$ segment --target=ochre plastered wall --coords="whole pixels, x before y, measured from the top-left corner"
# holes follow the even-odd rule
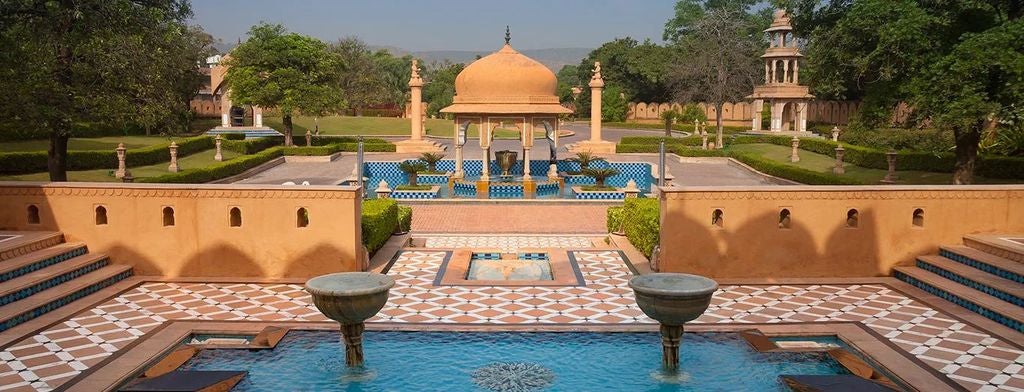
[[[68,241],[84,241],[91,252],[107,253],[114,263],[133,265],[137,275],[155,275],[169,277],[309,277],[326,273],[359,270],[362,257],[360,210],[356,187],[290,186],[99,184],[91,183],[53,184],[0,183],[0,230],[41,230],[62,231]],[[41,222],[37,225],[28,224],[26,210],[29,204],[39,205]],[[163,226],[162,210],[167,205],[174,209],[175,226]],[[108,221],[107,225],[95,225],[95,206],[106,207]],[[298,208],[305,208],[309,215],[309,226],[302,228],[296,226]],[[241,227],[230,227],[230,209],[237,206],[241,212]]]
[[[989,232],[1024,233],[1024,186],[921,186],[801,187],[708,187],[668,188],[661,196],[660,271],[692,273],[722,278],[860,277],[889,275],[893,266],[910,264],[916,256],[937,252],[939,245],[961,243],[964,234]],[[779,213],[784,208],[791,212],[790,229],[779,229]],[[858,211],[858,228],[846,227],[847,213],[851,208]],[[924,225],[916,228],[912,223],[913,213],[918,207],[924,211]],[[712,224],[712,215],[715,209],[723,210],[723,222],[720,228]]]

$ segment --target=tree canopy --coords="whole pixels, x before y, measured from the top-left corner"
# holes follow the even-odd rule
[[[346,105],[338,81],[342,66],[340,56],[328,49],[326,44],[314,38],[286,31],[284,26],[262,23],[252,27],[248,34],[249,38],[231,51],[227,64],[229,68],[225,79],[230,89],[230,97],[233,104],[277,108],[281,113],[286,145],[292,145],[292,116],[297,113],[319,114],[336,111]]]
[[[6,94],[0,106],[0,120],[9,123],[5,129],[31,125],[50,138],[48,169],[51,181],[66,181],[67,142],[77,127],[93,124],[105,124],[123,127],[132,124],[172,131],[183,128],[183,120],[187,119],[188,101],[197,90],[198,63],[209,51],[210,38],[186,23],[192,11],[186,0],[111,0],[107,1],[7,1],[0,3],[0,60],[0,87]]]

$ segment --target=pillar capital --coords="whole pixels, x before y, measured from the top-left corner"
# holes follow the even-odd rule
[[[410,87],[414,88],[418,88],[423,87],[424,83],[419,73],[418,61],[413,58],[411,66],[411,77],[408,83]]]

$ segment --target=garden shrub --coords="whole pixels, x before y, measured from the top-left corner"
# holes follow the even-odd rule
[[[280,145],[283,143],[283,138],[279,137],[263,137],[244,140],[226,140],[222,141],[222,148],[241,154],[246,155],[254,154],[268,148]]]
[[[363,243],[371,254],[374,253],[383,246],[395,230],[399,215],[399,210],[397,202],[392,199],[371,199],[362,201],[361,225],[362,237]]]
[[[399,205],[397,206],[398,210],[397,213],[398,227],[396,228],[396,232],[406,232],[411,229],[412,213],[412,208],[408,206]]]
[[[787,179],[801,183],[811,185],[854,185],[863,184],[862,182],[849,177],[840,176],[829,173],[823,173],[810,170],[767,159],[753,153],[739,152],[731,152],[729,156],[763,173],[773,176]]]
[[[222,138],[226,140],[238,141],[239,140],[245,140],[246,138],[246,134],[242,133],[224,133],[226,134],[222,134]]]
[[[160,183],[205,183],[233,176],[272,160],[283,155],[281,148],[271,148],[256,154],[237,157],[230,160],[209,166],[192,169],[186,169],[178,173],[168,174],[156,177],[144,178],[140,179],[141,182]]]
[[[621,214],[624,220],[622,224],[626,235],[630,242],[647,257],[651,257],[654,247],[660,242],[660,200],[651,198],[632,198],[625,199]]]
[[[45,150],[31,152],[14,152],[0,153],[0,173],[11,174],[19,174],[43,172],[48,170],[47,164],[48,154]],[[67,170],[116,169],[118,164],[116,152],[112,150],[69,150],[67,158]],[[126,155],[126,161],[129,167],[147,166],[162,162],[170,162],[168,143],[127,150]],[[199,136],[176,141],[178,145],[178,157],[184,157],[195,153],[213,148],[214,142],[212,138],[207,136]]]
[[[613,233],[618,231],[622,222],[622,216],[623,206],[614,206],[608,208],[607,213],[607,229],[609,233]]]

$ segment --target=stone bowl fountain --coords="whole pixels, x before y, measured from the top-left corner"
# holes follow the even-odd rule
[[[663,348],[663,367],[667,370],[678,370],[680,342],[684,324],[697,318],[705,312],[718,285],[715,281],[705,277],[695,275],[678,273],[654,273],[633,277],[628,284],[634,291],[637,304],[647,316],[659,322]]]
[[[340,323],[346,347],[346,364],[351,367],[363,365],[362,335],[364,328],[364,321],[376,315],[387,303],[389,290],[395,283],[394,279],[385,275],[367,272],[342,272],[315,277],[306,282],[305,288],[312,296],[314,305],[327,317]]]

